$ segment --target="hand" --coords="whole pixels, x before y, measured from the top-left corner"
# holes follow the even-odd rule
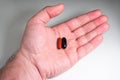
[[[41,77],[45,79],[46,78],[55,76],[67,70],[71,67],[79,60],[93,50],[100,44],[103,39],[102,34],[108,30],[109,26],[107,22],[108,20],[106,16],[104,16],[100,10],[95,10],[78,17],[77,17],[65,22],[51,28],[46,26],[46,23],[52,18],[58,15],[63,11],[64,7],[63,3],[58,5],[45,8],[39,12],[34,16],[30,19],[26,27],[21,46],[19,51],[23,52],[21,54],[25,56],[32,64],[34,64],[40,73]],[[66,49],[57,49],[57,43],[56,45],[57,39],[60,37],[66,37],[68,46],[67,47]]]

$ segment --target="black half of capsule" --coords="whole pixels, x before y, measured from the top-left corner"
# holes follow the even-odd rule
[[[67,41],[65,37],[63,37],[62,40],[62,47],[64,50],[67,46]]]

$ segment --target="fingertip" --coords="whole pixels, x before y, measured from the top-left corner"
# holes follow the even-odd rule
[[[88,12],[88,15],[90,19],[95,19],[101,16],[102,15],[102,11],[99,9],[95,9],[97,10],[94,10],[90,12]]]
[[[103,40],[103,36],[101,35],[100,34],[97,38],[98,41],[102,41]]]
[[[102,15],[102,10],[101,9],[97,9],[93,11],[96,13],[94,14],[98,15]]]
[[[110,28],[108,23],[104,23],[103,26],[105,30],[106,31],[110,29],[108,28]]]
[[[60,7],[58,8],[64,9],[64,4],[62,3],[58,3],[60,4],[56,4],[55,7]]]
[[[52,18],[62,13],[64,9],[64,5],[60,3],[60,4],[55,5],[50,7],[50,8],[47,9],[47,12],[49,12],[49,16]]]
[[[103,23],[107,22],[108,21],[108,17],[104,15],[103,15],[99,17],[99,21]]]
[[[106,21],[110,20],[108,19],[110,18],[106,15],[103,16],[106,18]]]

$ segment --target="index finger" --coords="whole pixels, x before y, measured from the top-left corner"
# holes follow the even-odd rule
[[[67,28],[68,26],[70,30],[73,31],[85,24],[101,16],[102,14],[101,10],[97,9],[97,10],[92,11],[82,15],[78,17],[72,19],[64,23],[67,25]]]

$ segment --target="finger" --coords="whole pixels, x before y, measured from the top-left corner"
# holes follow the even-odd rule
[[[90,22],[82,27],[81,27],[74,31],[75,36],[76,34],[76,39],[77,39],[82,36],[86,34],[94,29],[98,26],[108,21],[107,17],[105,16],[100,16],[100,17]]]
[[[78,48],[77,50],[78,54],[78,58],[80,59],[86,55],[93,50],[101,43],[103,39],[102,35],[99,35],[92,40],[83,46]]]
[[[49,6],[45,8],[32,17],[30,20],[31,23],[41,23],[45,24],[52,18],[58,15],[63,11],[64,7],[64,5],[63,4],[59,4],[54,6]]]
[[[78,41],[79,46],[85,45],[87,43],[91,40],[95,38],[97,36],[104,33],[105,32],[109,29],[109,25],[106,23],[105,23],[101,25],[94,30],[90,32],[84,36],[83,36],[79,38],[78,38],[77,42]]]
[[[76,18],[72,18],[74,19],[68,21],[64,24],[68,25],[66,26],[69,27],[70,30],[73,31],[80,27],[81,26],[82,26],[87,23],[97,18],[102,15],[102,12],[99,10],[96,10],[92,11],[88,13],[83,15]]]
[[[68,38],[69,39],[77,38],[74,36],[70,36],[72,35],[71,32],[72,31],[81,26],[85,24],[85,23],[89,23],[88,22],[97,18],[102,15],[102,12],[99,10],[94,10],[96,11],[92,11],[88,13],[73,19],[68,21],[68,22],[63,23],[58,25],[54,27],[53,28],[57,35],[62,36],[64,36]],[[75,34],[79,34],[81,33],[77,33]]]

